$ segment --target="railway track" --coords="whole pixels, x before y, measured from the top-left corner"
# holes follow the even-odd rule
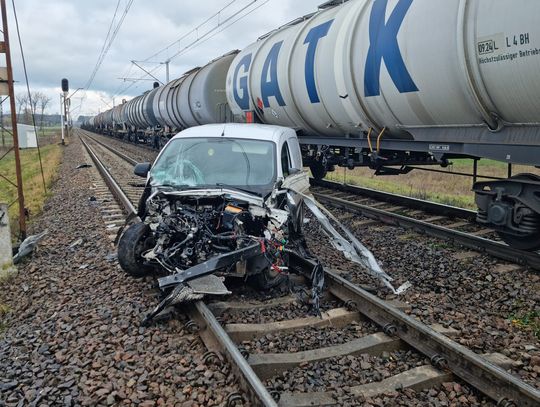
[[[315,197],[321,202],[387,224],[413,230],[420,233],[446,240],[473,250],[488,254],[494,257],[534,269],[540,271],[540,255],[536,253],[515,249],[497,239],[494,231],[487,229],[476,223],[476,212],[460,208],[359,187],[327,181],[318,181],[311,179],[312,191]]]
[[[288,371],[324,362],[337,363],[343,358],[369,355],[376,360],[390,353],[394,357],[413,358],[410,366],[378,381],[348,386],[347,397],[373,397],[399,389],[409,388],[419,391],[459,378],[502,406],[535,406],[540,404],[540,392],[504,370],[513,362],[500,354],[478,355],[450,339],[457,332],[440,326],[426,326],[402,311],[407,305],[386,302],[344,279],[335,272],[326,270],[327,293],[325,303],[329,304],[320,317],[305,316],[288,319],[264,320],[260,323],[244,323],[242,315],[246,312],[265,314],[272,310],[299,302],[295,296],[287,296],[267,301],[247,300],[208,303],[199,301],[189,306],[188,311],[191,320],[186,324],[186,328],[199,335],[208,350],[205,359],[208,363],[221,363],[224,359],[230,363],[243,390],[253,405],[283,406],[341,405],[347,403],[334,390],[299,393],[278,388],[271,379]],[[349,341],[322,348],[315,347],[294,352],[247,352],[253,342],[270,335],[291,335],[304,330],[320,330],[331,327],[340,331],[358,323],[369,324],[371,330]],[[122,189],[129,189],[124,182],[117,182],[98,156],[98,145],[104,155],[106,150],[133,166],[134,160],[103,142],[91,139],[85,131],[79,135],[96,166],[127,216],[134,213],[133,194],[126,194]],[[232,394],[228,404],[233,405],[242,400],[242,395]],[[347,202],[342,198],[325,198],[316,193],[322,201]],[[366,364],[362,369],[370,370]]]

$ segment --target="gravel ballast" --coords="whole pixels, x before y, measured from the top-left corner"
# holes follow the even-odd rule
[[[196,406],[224,405],[229,394],[239,391],[229,366],[205,366],[202,356],[206,351],[197,337],[184,332],[182,316],[148,328],[139,326],[144,314],[157,304],[158,294],[152,279],[135,280],[124,275],[110,255],[116,251],[107,238],[99,207],[89,200],[93,195],[91,169],[75,169],[79,164],[90,162],[77,138],[73,138],[66,149],[58,180],[46,205],[44,213],[32,226],[32,233],[48,230],[48,234],[33,257],[20,265],[18,276],[0,285],[0,302],[11,310],[2,320],[8,327],[0,336],[0,405],[11,406],[25,405],[58,406],[87,405]]]
[[[385,271],[393,278],[396,287],[409,280],[413,286],[402,295],[395,296],[358,266],[345,260],[343,256],[330,246],[314,220],[310,221],[306,228],[309,249],[315,252],[327,267],[341,270],[341,274],[354,283],[378,286],[377,296],[387,300],[398,299],[411,305],[411,310],[405,311],[427,324],[439,323],[459,331],[456,341],[480,354],[496,352],[502,353],[515,361],[514,366],[509,371],[535,387],[540,388],[540,339],[532,323],[528,327],[522,323],[526,315],[540,314],[540,277],[537,272],[503,262],[486,255],[465,250],[441,240],[420,235],[402,228],[381,224],[362,226],[363,217],[346,213],[342,210],[327,206],[373,253]]]
[[[197,337],[183,331],[185,317],[178,311],[169,319],[149,328],[140,327],[141,319],[159,300],[153,279],[137,280],[126,278],[110,255],[115,251],[107,239],[99,208],[90,203],[92,183],[88,169],[74,170],[79,163],[88,162],[76,140],[67,150],[59,181],[45,213],[33,227],[35,232],[49,228],[49,234],[32,260],[24,264],[16,280],[0,286],[0,304],[7,304],[11,310],[4,320],[9,327],[0,338],[0,406],[5,405],[170,405],[189,406],[224,405],[229,394],[239,391],[229,366],[206,366],[203,361],[204,348]],[[540,347],[532,329],[522,326],[522,316],[539,306],[539,276],[483,255],[464,255],[460,248],[401,229],[380,224],[360,226],[365,218],[331,209],[374,253],[385,270],[395,278],[395,286],[409,280],[414,285],[404,295],[396,297],[330,246],[313,220],[305,227],[311,250],[329,267],[340,270],[346,278],[361,285],[373,287],[379,297],[389,300],[398,299],[411,305],[407,312],[427,324],[440,323],[458,330],[455,340],[479,353],[500,352],[515,360],[511,372],[537,387],[540,370]],[[270,390],[307,392],[333,391],[343,405],[388,406],[396,405],[445,406],[493,405],[465,384],[449,383],[419,392],[406,389],[369,399],[356,399],[347,394],[349,387],[383,379],[415,366],[430,363],[413,352],[400,351],[381,357],[364,355],[332,359],[293,369],[267,381]],[[376,326],[363,322],[342,328],[309,328],[286,334],[273,334],[242,344],[250,353],[294,352],[341,344],[377,331]],[[265,309],[224,313],[221,317],[224,323],[266,323],[310,316],[310,308],[298,302]],[[236,300],[265,300],[273,295],[242,291],[232,296]],[[131,145],[124,151],[129,155],[137,154],[141,161],[153,153]],[[340,302],[324,299],[321,310],[343,306]],[[83,243],[68,247],[81,238]]]

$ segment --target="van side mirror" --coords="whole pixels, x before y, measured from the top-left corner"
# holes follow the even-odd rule
[[[144,163],[138,163],[134,168],[134,174],[140,177],[147,178],[148,174],[150,171],[152,164],[148,162]]]

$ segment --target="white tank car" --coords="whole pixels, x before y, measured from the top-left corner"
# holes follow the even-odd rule
[[[227,77],[227,97],[233,114],[241,120],[251,120],[254,114],[263,123],[293,127],[299,131],[302,142],[308,146],[308,155],[314,176],[322,177],[333,164],[351,166],[368,165],[380,174],[394,174],[410,171],[408,165],[424,162],[445,164],[454,157],[491,158],[509,163],[540,164],[540,0],[352,0],[336,7],[324,7],[317,13],[295,21],[261,38],[238,54],[232,64]],[[498,230],[506,241],[519,248],[536,249],[540,247],[540,199],[540,177],[520,175],[509,180],[479,183],[474,186],[479,208],[479,221]],[[376,146],[370,136],[376,134]],[[337,1],[325,5],[336,6]],[[401,169],[390,168],[401,164]]]
[[[180,78],[150,92],[153,104],[146,109],[153,111],[156,119],[161,125],[179,129],[205,124],[217,123],[224,120],[227,102],[225,91],[225,80],[229,67],[237,53],[236,51],[216,59],[202,68],[196,68],[186,73]]]
[[[338,136],[360,134],[371,128],[378,130],[386,127],[391,137],[458,141],[473,138],[488,142],[492,130],[510,127],[512,135],[524,142],[538,143],[538,127],[540,119],[540,2],[535,0],[352,0],[342,6],[321,11],[310,18],[276,30],[245,49],[235,58],[227,77],[227,97],[233,114],[244,117],[247,111],[256,111],[262,122],[294,127],[307,135]],[[536,127],[532,133],[526,127]]]

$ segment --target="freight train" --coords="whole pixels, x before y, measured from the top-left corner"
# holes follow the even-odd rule
[[[320,178],[337,166],[368,166],[380,175],[406,173],[414,165],[446,165],[454,158],[493,159],[507,163],[540,166],[540,4],[535,0],[335,0],[322,4],[317,12],[295,20],[263,36],[243,50],[229,53],[166,84],[91,118],[83,126],[94,131],[159,147],[180,130],[201,124],[235,122],[255,122],[285,126],[295,129],[301,142],[304,158],[315,177]],[[540,249],[540,177],[529,174],[520,174],[507,179],[476,183],[473,187],[479,209],[478,222],[493,228],[512,246],[527,250]]]

